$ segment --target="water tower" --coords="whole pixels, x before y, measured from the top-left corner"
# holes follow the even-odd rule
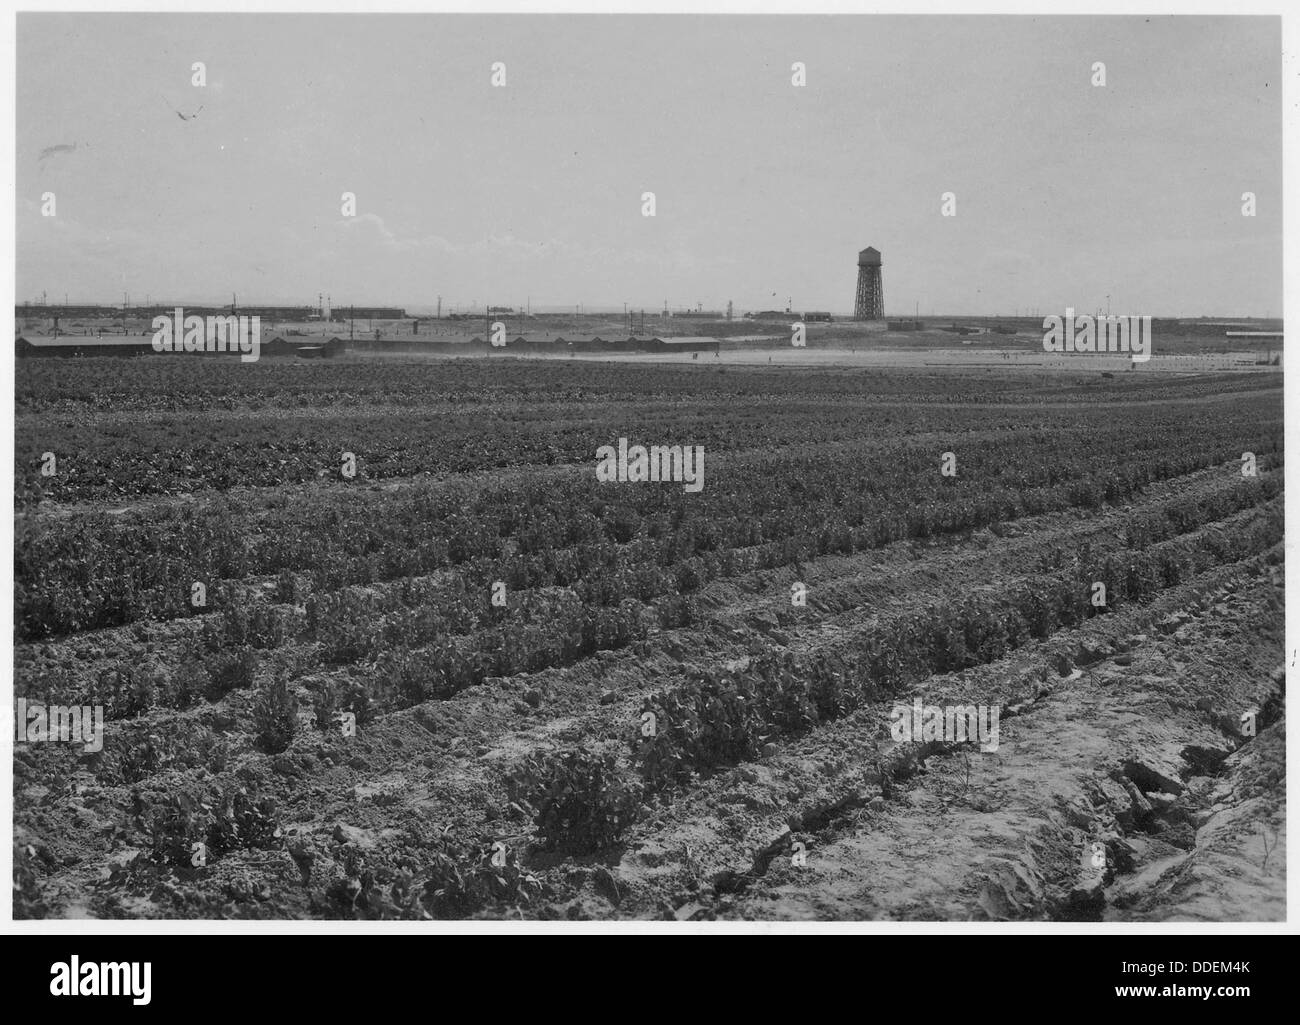
[[[880,252],[874,248],[868,247],[860,252],[858,258],[858,273],[854,312],[854,320],[883,320],[883,303],[882,262]]]

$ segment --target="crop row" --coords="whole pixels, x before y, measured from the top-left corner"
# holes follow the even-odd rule
[[[1112,425],[1106,409],[1077,409],[1057,430],[1028,425],[1022,413],[992,413],[976,433],[968,413],[960,410],[885,410],[861,404],[831,407],[804,403],[763,417],[752,410],[719,413],[715,405],[702,402],[671,410],[641,401],[621,407],[617,413],[541,404],[494,418],[488,431],[477,417],[458,409],[401,413],[390,409],[331,412],[306,417],[228,415],[157,415],[83,424],[53,420],[18,425],[16,492],[19,503],[106,501],[226,490],[238,486],[278,487],[313,484],[324,478],[363,488],[367,482],[507,469],[593,463],[595,448],[625,434],[703,446],[711,455],[777,451],[813,438],[820,447],[850,444],[862,438],[883,439],[929,435],[944,439],[944,448],[969,450],[1013,432],[1028,453],[1047,445],[1062,451],[1063,434],[1103,435]],[[1188,410],[1155,408],[1144,411],[1150,425],[1147,447],[1157,434],[1189,436]],[[355,455],[355,477],[343,478],[344,452]],[[1125,439],[1111,439],[1105,444],[1112,449]]]
[[[368,698],[388,709],[451,696],[486,679],[569,665],[599,650],[617,650],[660,630],[689,626],[695,616],[689,599],[671,588],[650,604],[628,596],[606,606],[592,601],[592,592],[581,589],[523,590],[512,594],[506,607],[493,606],[487,590],[427,578],[404,580],[389,588],[352,588],[309,596],[303,608],[257,600],[247,604],[226,593],[218,596],[221,613],[204,621],[201,649],[193,644],[170,674],[122,666],[88,679],[49,673],[18,674],[19,692],[46,700],[101,703],[113,719],[130,719],[155,706],[186,708],[202,697],[215,701],[229,691],[251,687],[261,652],[294,645],[300,654],[296,673],[309,671],[321,663],[369,663]],[[1124,561],[1125,550],[1145,547],[1266,502],[1282,491],[1282,474],[1274,473],[1239,479],[1193,497],[1174,497],[1146,508],[1128,520],[1122,537],[1109,533],[1105,525],[1081,525],[1070,546],[1054,545],[1039,554],[1036,571],[1047,574],[1071,567],[1100,565],[1107,587],[1122,597],[1130,569]],[[700,572],[709,578],[728,567],[710,556]],[[644,592],[653,592],[645,577],[631,576]],[[849,594],[843,600],[852,605],[858,600]]]
[[[723,374],[712,368],[624,364],[614,366],[589,362],[430,360],[369,362],[363,376],[352,363],[279,364],[271,360],[249,365],[219,360],[167,359],[114,360],[90,359],[19,362],[15,375],[15,403],[19,413],[36,412],[68,415],[83,411],[183,412],[211,409],[293,409],[384,403],[415,408],[444,401],[470,408],[550,401],[623,403],[652,397],[679,405],[704,395],[715,404],[757,397],[779,401],[806,399],[861,400],[872,403],[903,399],[909,404],[989,403],[1034,405],[1063,394],[1071,403],[1113,401],[1154,396],[1188,398],[1237,391],[1256,391],[1267,385],[1255,376],[1228,374],[1154,380],[1146,374],[1080,382],[1076,375],[1030,382],[1015,376],[976,380],[967,375],[910,374],[887,370],[805,367],[796,375],[783,368],[752,367],[741,373]]]
[[[758,550],[745,556],[721,555],[741,570],[776,566],[824,554],[869,549],[894,541],[969,530],[1019,516],[1122,500],[1149,483],[1236,459],[1253,443],[1261,470],[1281,462],[1266,440],[1244,428],[1174,445],[1168,436],[1132,431],[1106,442],[1107,462],[1091,451],[1063,452],[1052,434],[1012,435],[962,453],[957,478],[940,476],[937,452],[910,444],[816,457],[732,457],[701,494],[686,494],[678,486],[607,484],[579,474],[470,488],[420,484],[389,494],[359,493],[307,496],[276,503],[256,514],[231,500],[162,510],[151,518],[89,514],[49,520],[20,519],[16,527],[16,602],[20,641],[149,619],[193,616],[192,584],[309,571],[313,592],[439,572],[471,562],[471,576],[523,587],[574,586],[598,569],[606,572],[590,589],[603,604],[627,595],[690,589],[703,564],[691,560],[739,549]],[[659,576],[648,588],[625,579],[647,567]]]
[[[1191,578],[1214,565],[1252,556],[1282,539],[1281,511],[1272,504],[1261,518],[1232,531],[1216,526],[1163,542],[1143,551],[1120,550],[1098,555],[1055,574],[1010,581],[960,599],[937,602],[922,610],[882,616],[845,655],[845,672],[819,670],[816,663],[802,673],[782,654],[753,672],[715,675],[646,699],[645,711],[655,712],[659,727],[653,737],[635,739],[637,765],[651,790],[669,789],[688,780],[694,772],[752,757],[771,736],[798,732],[825,718],[835,718],[864,701],[878,700],[932,674],[960,670],[998,659],[1031,638],[1045,638],[1058,629],[1142,599]],[[1093,606],[1090,582],[1107,581],[1107,605]]]
[[[648,699],[643,710],[654,716],[655,729],[646,737],[643,718],[636,724],[631,774],[607,753],[586,749],[563,752],[525,767],[539,840],[573,854],[617,843],[655,794],[666,800],[701,773],[756,756],[761,746],[842,716],[865,702],[885,700],[928,673],[982,664],[1032,638],[1095,615],[1085,583],[1092,579],[1110,580],[1111,606],[1144,598],[1160,589],[1278,542],[1282,524],[1277,501],[1254,513],[1139,552],[1098,551],[1077,566],[941,602],[919,611],[885,616],[846,644],[805,658],[781,652],[761,656],[739,672],[705,672]],[[339,917],[418,919],[468,914],[487,907],[532,902],[546,889],[520,862],[520,848],[477,838],[415,835],[377,851],[341,842],[331,846],[330,872],[312,877],[309,893],[318,913]],[[132,792],[129,817],[142,839],[143,855],[115,869],[100,893],[149,892],[170,878],[199,886],[209,870],[194,860],[197,843],[210,865],[246,850],[309,864],[312,850],[293,847],[279,831],[275,803],[243,784],[197,784],[161,793],[145,785]],[[227,754],[219,740],[201,752],[190,738],[173,744],[156,725],[139,731],[111,763],[122,780],[147,779],[165,767],[225,773]],[[40,896],[38,888],[24,884],[17,898],[23,907]],[[16,863],[19,881],[32,873],[26,856]]]
[[[932,674],[958,670],[994,661],[1033,638],[1040,639],[1125,603],[1138,602],[1218,565],[1253,556],[1276,544],[1284,536],[1281,511],[1274,502],[1261,515],[1228,530],[1220,524],[1137,551],[1110,552],[1051,575],[1012,580],[961,598],[938,601],[923,609],[884,615],[846,644],[808,657],[786,651],[763,654],[743,669],[692,671],[686,682],[646,698],[631,739],[634,780],[592,762],[607,756],[585,750],[561,752],[526,768],[540,834],[561,846],[586,850],[615,839],[629,823],[627,808],[630,798],[668,797],[703,773],[757,757],[766,742],[803,733],[819,723],[836,719],[866,703],[884,700]],[[572,797],[572,807],[584,809],[582,819],[556,817],[555,793]],[[1094,607],[1087,581],[1109,580],[1107,606]]]
[[[122,894],[148,895],[155,899],[179,895],[174,884],[184,882],[191,902],[212,905],[199,913],[224,916],[258,914],[256,895],[229,876],[216,895],[210,882],[224,860],[245,850],[291,870],[296,860],[313,912],[331,919],[429,919],[465,916],[486,906],[528,904],[542,894],[542,884],[520,866],[519,851],[485,837],[452,837],[423,823],[412,823],[378,850],[335,838],[332,842],[287,836],[282,828],[276,800],[240,783],[189,784],[163,793],[147,789],[133,791],[128,819],[142,849],[135,857],[119,862],[98,886],[97,902],[111,913],[122,907]],[[28,882],[15,896],[15,917],[40,917],[39,872],[29,851],[15,851],[16,881]]]

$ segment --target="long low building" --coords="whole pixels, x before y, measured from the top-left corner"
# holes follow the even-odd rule
[[[567,351],[584,352],[613,352],[666,353],[688,351],[717,351],[719,346],[717,339],[706,337],[695,337],[674,339],[646,338],[631,337],[623,340],[605,340],[598,337],[587,339],[575,339],[567,340],[561,337],[556,339],[554,343],[533,343],[539,350],[546,351],[545,346],[563,346]]]
[[[33,319],[71,318],[111,319],[121,317],[122,311],[120,307],[93,305],[63,305],[31,304],[16,304],[16,317]]]
[[[331,321],[338,322],[345,322],[349,320],[396,320],[409,319],[405,308],[346,306],[336,306],[331,308],[330,317]]]
[[[16,340],[15,353],[18,358],[65,358],[118,356],[123,357],[169,355],[194,355],[231,356],[239,353],[159,353],[153,347],[153,335],[127,335],[83,336],[61,335],[48,337],[36,336],[29,338],[20,335]],[[259,357],[333,358],[347,351],[348,343],[337,336],[328,340],[307,337],[292,340],[277,336],[260,344]]]
[[[266,320],[300,322],[321,319],[321,309],[313,306],[270,306],[238,305],[233,311],[230,305],[215,305],[175,303],[167,305],[154,303],[146,305],[132,305],[124,311],[121,307],[86,305],[65,305],[19,304],[15,307],[16,318],[42,320],[79,318],[84,319],[121,320],[124,314],[133,319],[151,319],[156,316],[171,316],[179,305],[188,314],[203,316],[221,316],[232,315],[259,316]],[[331,322],[344,322],[350,319],[391,320],[408,319],[404,307],[333,306],[330,313]]]
[[[21,336],[17,337],[15,351],[18,358],[108,356],[133,356],[156,355],[150,335],[139,335],[77,336],[61,335],[48,337],[35,336],[31,339]]]

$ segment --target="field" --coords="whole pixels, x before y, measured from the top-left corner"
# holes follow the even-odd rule
[[[18,743],[15,760],[15,913],[17,917],[418,919],[517,918],[1253,921],[1285,918],[1282,375],[1184,366],[1105,376],[1058,367],[766,366],[763,357],[685,363],[375,358],[250,363],[181,357],[19,361],[16,373],[16,692],[30,703],[103,706],[107,726],[102,751],[64,743]],[[628,444],[704,446],[704,488],[597,480],[596,449]],[[994,708],[1002,721],[998,746],[891,735],[892,710],[916,702]]]

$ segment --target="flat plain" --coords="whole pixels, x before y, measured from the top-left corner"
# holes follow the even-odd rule
[[[104,706],[104,748],[20,742],[15,753],[15,912],[20,918],[521,918],[1253,921],[1285,918],[1282,376],[1227,353],[1129,369],[1018,357],[1003,367],[926,350],[894,362],[863,354],[732,352],[683,360],[377,358],[306,361],[163,357],[19,361],[16,384],[16,691],[30,702]],[[597,447],[634,444],[704,446],[705,488],[596,480]],[[997,708],[999,747],[893,738],[891,711],[915,703]]]

